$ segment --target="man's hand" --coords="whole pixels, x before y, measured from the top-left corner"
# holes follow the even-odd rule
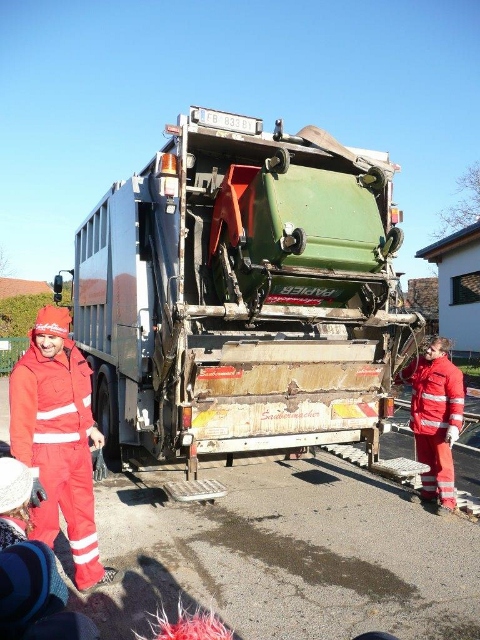
[[[44,488],[39,479],[39,468],[31,468],[33,482],[30,499],[30,504],[35,507],[39,507],[42,501],[48,500],[47,494]]]
[[[101,481],[107,478],[108,474],[108,470],[103,457],[102,448],[92,450],[92,461],[94,473],[93,472],[94,480],[97,482]]]
[[[90,433],[89,437],[93,442],[95,449],[101,449],[105,444],[105,438],[102,432],[98,428],[97,424],[95,422]]]
[[[459,429],[455,426],[449,426],[447,430],[445,441],[449,443],[450,444],[450,448],[452,448],[454,442],[458,440],[459,438]]]

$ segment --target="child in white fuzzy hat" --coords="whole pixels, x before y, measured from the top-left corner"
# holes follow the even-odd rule
[[[32,491],[33,481],[31,470],[25,465],[16,459],[3,456],[0,460],[0,550],[18,542],[25,541],[32,527],[28,507]]]
[[[0,639],[5,640],[27,639],[32,640],[99,640],[100,636],[97,626],[85,614],[64,611],[68,598],[68,589],[58,571],[55,556],[47,545],[38,541],[27,541],[26,536],[32,528],[28,509],[34,481],[30,468],[14,458],[0,457]]]

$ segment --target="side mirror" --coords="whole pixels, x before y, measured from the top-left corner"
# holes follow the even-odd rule
[[[54,294],[53,299],[55,303],[58,303],[62,301],[63,279],[63,277],[59,274],[54,277],[54,285],[53,283]]]
[[[54,277],[54,281],[53,288],[55,293],[57,294],[61,294],[63,289],[63,278],[61,275],[57,275]]]

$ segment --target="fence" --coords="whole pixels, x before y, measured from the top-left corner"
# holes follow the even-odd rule
[[[29,337],[8,337],[6,338],[0,338],[0,375],[9,374],[18,360],[29,347]]]

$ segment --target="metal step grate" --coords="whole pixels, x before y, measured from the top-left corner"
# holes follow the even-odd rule
[[[182,502],[191,501],[211,500],[223,497],[227,494],[227,489],[223,484],[215,480],[197,480],[193,481],[187,481],[169,482],[164,485],[164,489],[173,500]]]
[[[385,460],[381,460],[378,462],[372,464],[371,470],[375,472],[391,475],[402,478],[409,478],[429,471],[430,467],[424,464],[407,458],[400,457],[395,459]]]
[[[333,444],[329,444],[325,445],[320,445],[321,448],[361,467],[368,467],[368,455],[361,450],[351,445]]]
[[[457,505],[460,510],[464,511],[468,514],[480,517],[480,498],[471,495],[470,493],[462,491],[457,491],[456,493]]]
[[[410,478],[430,470],[426,465],[410,459],[401,457],[388,460],[382,460],[372,465],[371,471],[379,473],[383,473],[402,478]],[[368,455],[352,445],[333,444],[335,445],[323,445],[322,448],[335,455],[351,462],[361,467],[368,467]]]

